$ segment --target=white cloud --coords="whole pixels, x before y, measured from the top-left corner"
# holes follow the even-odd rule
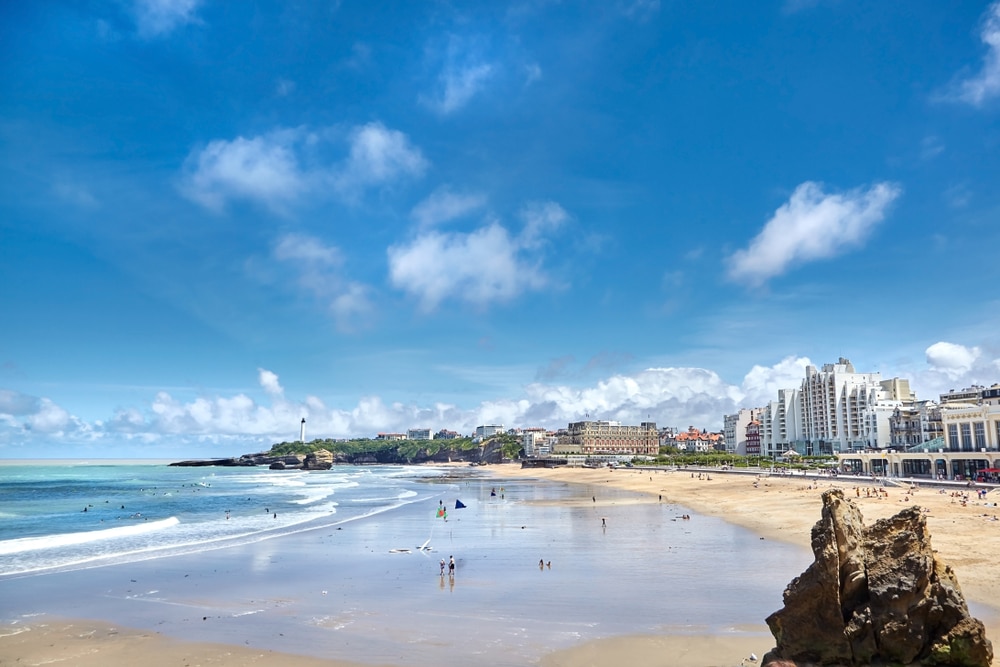
[[[982,67],[976,75],[961,81],[956,85],[949,97],[954,100],[963,102],[979,107],[989,100],[1000,95],[1000,2],[994,2],[987,9],[983,17],[980,35],[981,40],[987,47],[987,51],[983,58]]]
[[[355,332],[368,326],[371,322],[374,312],[374,306],[371,296],[371,287],[355,282],[350,282],[341,289],[332,299],[330,303],[330,310],[340,330],[346,332]]]
[[[346,332],[354,332],[370,323],[374,308],[371,299],[371,288],[360,283],[346,280],[342,274],[342,253],[337,247],[327,245],[317,238],[300,234],[288,234],[278,239],[274,245],[273,258],[288,264],[297,284],[322,302],[327,307],[339,330]]]
[[[264,205],[280,214],[308,195],[321,197],[331,188],[349,200],[355,199],[368,188],[391,185],[398,179],[422,174],[428,165],[420,151],[411,145],[406,135],[376,122],[352,128],[348,135],[348,155],[339,163],[323,158],[324,151],[336,133],[332,131],[308,132],[304,128],[280,129],[251,138],[239,137],[230,141],[214,140],[202,149],[193,151],[185,161],[180,188],[187,197],[213,211],[222,212],[230,201],[245,200]]]
[[[411,217],[420,225],[426,227],[444,223],[456,219],[461,218],[484,207],[487,200],[485,195],[480,193],[465,193],[455,192],[448,184],[438,188],[411,210]]]
[[[1000,382],[1000,352],[994,347],[969,346],[945,341],[940,341],[928,347],[925,352],[925,366],[907,369],[899,374],[910,379],[911,386],[920,398],[936,400],[939,394],[976,385],[989,386]]]
[[[524,225],[520,234],[512,235],[505,227],[495,220],[469,233],[446,233],[434,230],[422,231],[409,242],[392,246],[387,250],[391,284],[417,298],[423,311],[432,311],[445,300],[456,299],[482,308],[491,303],[509,301],[526,291],[540,289],[550,283],[542,267],[544,246],[548,235],[556,231],[569,219],[569,215],[557,202],[530,202],[519,213]],[[449,190],[421,202],[419,219],[429,222],[441,220],[477,205],[479,201],[453,197]]]
[[[225,456],[296,439],[301,418],[306,418],[315,437],[371,436],[380,431],[402,431],[418,425],[470,433],[479,424],[497,422],[512,426],[538,426],[554,429],[584,418],[618,420],[632,424],[651,419],[661,425],[721,429],[723,416],[741,407],[758,407],[775,398],[779,388],[799,387],[810,359],[791,355],[770,366],[753,366],[738,386],[727,382],[711,369],[692,367],[658,367],[631,373],[616,373],[580,387],[540,380],[524,385],[520,393],[463,406],[442,402],[424,406],[402,402],[387,403],[378,395],[361,396],[354,406],[330,407],[314,395],[298,400],[287,399],[276,372],[257,369],[262,401],[243,393],[199,396],[185,401],[161,390],[147,405],[121,408],[107,422],[83,422],[47,398],[30,396],[11,390],[0,390],[0,453],[13,443],[43,443],[52,449],[74,441],[110,441],[116,438],[146,444],[185,442],[203,452],[207,443],[229,443]],[[975,384],[990,385],[1000,380],[1000,354],[990,354],[983,348],[940,342],[928,347],[925,366],[901,377],[908,377],[921,398],[936,398],[938,393]]]
[[[177,27],[187,24],[199,22],[196,12],[202,0],[136,0],[133,9],[139,35],[143,37],[155,37],[167,34]]]
[[[429,107],[442,115],[448,115],[462,108],[477,94],[484,89],[487,83],[496,73],[496,67],[483,59],[479,54],[479,45],[473,40],[454,37],[449,38],[447,50],[442,68],[438,76],[437,86],[433,94],[420,100]]]
[[[336,188],[349,196],[354,196],[361,188],[388,184],[401,177],[414,177],[422,175],[429,164],[418,148],[413,147],[404,133],[386,128],[382,123],[373,122],[356,128],[351,132],[349,140],[350,146],[349,156],[335,179]]]
[[[979,347],[971,347],[942,341],[929,346],[925,352],[927,362],[932,371],[937,371],[945,374],[952,378],[957,378],[967,373],[972,369],[982,353]]]
[[[546,201],[548,202],[533,202],[528,204],[521,210],[520,215],[525,225],[520,238],[523,246],[530,248],[536,247],[545,240],[548,234],[558,229],[568,221],[569,217],[566,211],[556,202]]]
[[[391,282],[396,287],[416,296],[425,311],[433,310],[444,300],[453,298],[483,307],[490,303],[509,301],[527,289],[537,289],[546,284],[546,279],[539,266],[522,256],[520,243],[501,225],[493,223],[467,234],[457,233],[446,234],[434,231],[421,235],[408,245],[393,246],[388,249]]]
[[[326,245],[317,238],[299,234],[288,234],[278,239],[274,249],[274,256],[278,260],[303,262],[312,266],[319,265],[339,265],[342,260],[341,254],[338,248]]]
[[[268,395],[275,397],[279,397],[283,396],[284,390],[280,384],[278,376],[271,371],[258,367],[259,381],[260,386],[266,391]]]
[[[182,192],[193,200],[214,211],[221,212],[231,199],[245,199],[264,204],[274,210],[281,211],[309,188],[307,174],[302,171],[297,153],[303,134],[300,130],[279,130],[266,135],[250,138],[238,137],[232,141],[214,140],[201,150],[190,154],[186,161]]]
[[[777,398],[777,392],[781,389],[798,388],[805,376],[805,367],[812,364],[808,357],[797,357],[793,355],[784,358],[778,363],[769,367],[754,365],[746,375],[741,386],[742,396],[741,405],[745,407],[760,407]]]
[[[762,230],[751,242],[748,248],[738,251],[728,258],[730,279],[759,285],[795,266],[806,262],[833,257],[852,247],[860,246],[872,229],[883,220],[891,203],[899,197],[902,191],[898,185],[886,182],[876,184],[866,190],[860,188],[841,194],[826,194],[819,183],[805,182],[798,186],[788,201],[778,209]]]

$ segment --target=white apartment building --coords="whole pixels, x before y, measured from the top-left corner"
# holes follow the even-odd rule
[[[407,434],[407,439],[412,440],[430,440],[432,437],[430,428],[419,428],[415,429],[408,429]]]
[[[485,425],[477,426],[475,432],[475,438],[483,439],[491,437],[497,434],[504,434],[504,426],[500,424],[498,425]]]
[[[799,389],[782,389],[778,391],[777,399],[769,402],[767,406],[760,409],[758,420],[760,421],[760,455],[774,459],[781,456],[795,442],[800,439],[800,430],[801,414],[799,398],[801,393]]]
[[[882,380],[880,373],[857,373],[849,360],[842,358],[835,364],[826,364],[819,369],[809,365],[800,387],[779,390],[777,398],[759,410],[761,455],[776,458],[791,448],[804,455],[816,455],[888,447],[891,443],[890,420],[897,409],[914,400],[908,380],[897,378]]]
[[[551,446],[554,436],[550,436],[545,428],[526,428],[522,430],[521,438],[526,457],[547,456],[551,451]]]

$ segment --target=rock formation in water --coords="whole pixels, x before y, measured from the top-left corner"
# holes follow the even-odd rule
[[[327,470],[332,467],[334,460],[332,453],[325,449],[319,449],[306,455],[301,466],[303,470]]]
[[[761,662],[772,667],[854,666],[883,664],[964,667],[989,667],[992,662],[992,647],[982,623],[970,615],[953,570],[934,556],[924,516],[916,506],[866,527],[859,509],[839,489],[824,492],[822,518],[812,529],[811,542],[816,561],[788,585],[784,593],[784,607],[765,619],[778,644]]]

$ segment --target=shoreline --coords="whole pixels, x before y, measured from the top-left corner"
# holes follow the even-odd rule
[[[994,658],[993,667],[1000,667],[1000,577],[996,573],[995,555],[1000,552],[1000,519],[1000,488],[989,491],[986,501],[973,500],[974,493],[964,506],[957,491],[926,488],[887,487],[888,497],[865,494],[865,489],[874,490],[876,485],[829,477],[761,476],[706,469],[657,470],[636,468],[512,468],[500,474],[493,465],[489,473],[510,477],[543,479],[587,486],[598,500],[602,487],[634,491],[688,507],[699,514],[717,517],[750,530],[766,539],[776,540],[801,547],[811,554],[811,528],[821,517],[821,493],[830,488],[841,488],[859,505],[867,526],[879,519],[890,517],[906,507],[917,505],[924,509],[933,547],[944,563],[953,568],[972,615],[982,621],[998,655]]]
[[[709,518],[748,529],[762,538],[793,545],[809,554],[809,531],[819,517],[821,491],[834,485],[853,490],[853,484],[833,480],[777,477],[761,479],[754,489],[754,477],[711,472],[711,480],[691,477],[689,471],[661,472],[633,469],[524,469],[512,464],[476,468],[473,475],[457,474],[454,479],[475,477],[488,486],[492,481],[531,484],[536,480],[573,485],[574,494],[554,501],[526,497],[517,501],[532,513],[556,507],[568,512],[590,511],[596,517],[607,514],[615,534],[640,508],[672,503],[696,513],[690,525],[664,511],[662,521],[698,532]],[[60,662],[82,666],[143,662],[151,667],[190,664],[312,667],[320,664],[342,667],[413,664],[405,657],[372,656],[372,662],[324,658],[227,643],[193,636],[161,633],[155,629],[132,628],[107,620],[82,620],[45,614],[0,628],[0,664],[37,664]],[[609,667],[623,662],[638,667],[657,667],[668,654],[674,667],[733,667],[753,651],[759,657],[774,645],[763,619],[765,614],[751,614],[750,622],[730,627],[668,624],[667,618],[653,633],[634,634],[618,633],[544,653],[533,663],[543,667]],[[1000,542],[1000,522],[983,523],[983,508],[950,503],[951,497],[928,489],[918,490],[906,504],[902,489],[890,489],[890,500],[859,502],[868,522],[892,514],[911,503],[930,507],[929,520],[934,548],[954,567],[974,615],[986,624],[989,638],[997,637],[999,610],[989,606],[999,582],[991,580],[990,553]],[[967,544],[969,529],[981,531],[981,544]],[[503,641],[494,648],[502,655],[505,647]],[[667,560],[651,569],[669,567]],[[999,490],[988,501],[1000,500]],[[465,464],[453,464],[464,472]],[[800,573],[797,569],[784,583]]]

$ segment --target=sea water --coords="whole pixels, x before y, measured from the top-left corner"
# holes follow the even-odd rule
[[[0,466],[0,622],[11,628],[50,616],[92,619],[155,631],[166,636],[382,664],[447,667],[481,664],[503,667],[537,664],[542,655],[592,639],[628,634],[761,632],[763,617],[780,607],[783,586],[812,560],[806,550],[767,540],[741,528],[671,503],[609,487],[483,475],[478,469],[382,466],[334,468],[326,471],[273,471],[262,468],[173,468],[162,464],[79,464]],[[455,556],[456,575],[440,574],[439,561]],[[669,473],[658,473],[669,489]]]
[[[308,526],[339,523],[382,512],[429,496],[428,486],[417,483],[417,479],[440,474],[439,469],[392,466],[338,468],[318,474],[299,470],[277,471],[253,467],[171,467],[162,462],[136,461],[53,462],[49,461],[0,461],[0,576],[130,561],[192,552],[285,535]]]

